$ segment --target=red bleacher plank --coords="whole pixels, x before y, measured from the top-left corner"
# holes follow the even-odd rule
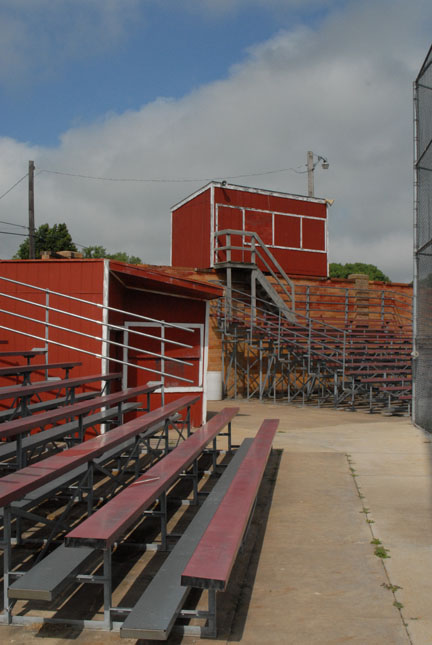
[[[31,358],[37,355],[46,354],[48,350],[44,349],[34,349],[36,350],[31,350],[17,351],[19,350],[0,351],[0,358],[18,357]]]
[[[199,395],[187,395],[154,411],[147,413],[120,426],[103,435],[98,436],[69,449],[63,451],[8,475],[0,479],[0,507],[5,506],[16,500],[20,499],[27,493],[75,468],[100,456],[108,449],[116,447],[147,428],[164,419],[171,414],[199,400]]]
[[[0,425],[0,438],[4,439],[21,434],[68,417],[79,416],[103,406],[112,406],[130,398],[151,392],[160,387],[160,383],[149,386],[149,385],[139,386],[111,394],[98,397],[85,401],[55,409],[55,410],[33,415],[26,417],[5,422]]]
[[[411,390],[411,384],[407,385],[389,386],[383,386],[379,387],[380,390],[384,392],[397,392],[405,390]]]
[[[411,374],[407,373],[405,377],[387,377],[383,376],[379,377],[361,378],[359,380],[363,383],[381,383],[385,382],[388,383],[392,383],[411,382]]]
[[[181,577],[182,584],[186,586],[225,589],[246,529],[271,448],[272,442],[278,426],[279,420],[275,419],[267,419],[262,424],[228,491],[223,499],[187,565]]]
[[[0,389],[0,400],[11,399],[9,398],[31,396],[37,393],[75,387],[98,381],[107,381],[121,378],[121,373],[109,373],[105,374],[100,374],[83,377],[77,377],[55,381],[45,381],[26,386],[16,385],[6,387]]]
[[[78,361],[72,361],[68,362],[63,362],[47,364],[35,364],[14,366],[0,367],[0,376],[5,376],[9,375],[22,374],[35,371],[44,371],[54,369],[58,369],[62,368],[68,370],[73,367],[82,365],[82,362]]]
[[[106,548],[113,544],[142,514],[178,477],[180,473],[192,463],[201,453],[205,447],[238,412],[240,408],[225,408],[222,412],[197,430],[171,452],[158,462],[148,471],[69,533],[65,539],[66,546],[90,545],[95,547]]]

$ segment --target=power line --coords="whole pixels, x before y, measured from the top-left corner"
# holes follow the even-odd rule
[[[5,192],[1,195],[0,194],[0,199],[1,199],[7,195],[10,192],[22,181],[28,176],[28,173],[27,173],[22,177]]]
[[[27,229],[28,229],[28,227],[23,225],[19,225],[14,223],[0,220],[0,223],[22,228]]]
[[[194,182],[211,181],[215,179],[214,177],[198,178],[127,178],[105,177],[88,175],[84,174],[50,170],[48,169],[40,169],[39,173],[46,173],[92,180],[115,182],[159,183],[179,183]],[[263,176],[291,171],[301,174],[306,173],[308,170],[300,171],[294,168],[284,168],[280,169],[247,174],[231,175],[225,175],[217,178],[220,179],[237,179],[242,178]]]
[[[27,234],[11,232],[7,231],[0,231],[0,234],[13,235],[28,237],[28,235]]]

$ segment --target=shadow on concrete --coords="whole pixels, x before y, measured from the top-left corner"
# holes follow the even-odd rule
[[[225,593],[218,598],[218,639],[230,641],[241,641],[247,618],[254,585],[265,535],[278,474],[283,451],[273,449],[269,459],[259,493],[253,519],[246,540],[233,569],[230,582]]]

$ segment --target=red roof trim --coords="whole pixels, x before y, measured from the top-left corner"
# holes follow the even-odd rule
[[[120,274],[124,274],[136,277],[146,281],[156,282],[166,286],[174,287],[176,292],[180,291],[186,294],[203,299],[213,299],[223,296],[223,288],[220,286],[187,278],[180,278],[154,268],[145,267],[137,265],[132,265],[110,260],[110,270]]]

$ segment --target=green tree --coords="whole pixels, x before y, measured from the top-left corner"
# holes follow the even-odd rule
[[[330,278],[347,278],[351,274],[362,273],[368,275],[370,280],[373,280],[386,282],[390,282],[390,278],[387,276],[379,269],[374,265],[358,262],[354,263],[348,263],[344,264],[336,263],[330,263],[329,268]]]
[[[67,250],[72,251],[78,251],[74,243],[65,223],[56,224],[51,227],[47,224],[41,225],[35,232],[35,257],[40,258],[42,252],[46,251],[50,252],[54,252]],[[29,240],[27,237],[19,247],[17,252],[14,256],[14,259],[29,259]]]
[[[86,258],[105,258],[119,261],[124,262],[131,264],[142,264],[142,260],[136,256],[130,256],[125,252],[108,253],[104,247],[99,245],[95,245],[83,248],[83,256]]]

